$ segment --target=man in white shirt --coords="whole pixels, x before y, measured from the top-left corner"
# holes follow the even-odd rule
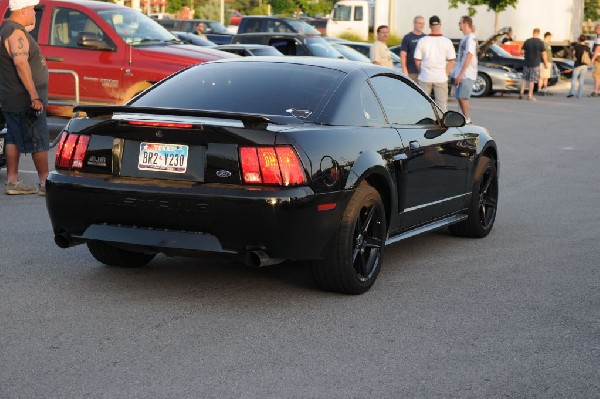
[[[462,16],[459,21],[459,26],[464,35],[460,42],[459,47],[457,61],[454,76],[454,81],[456,88],[455,96],[458,101],[461,110],[466,119],[466,123],[471,123],[469,108],[469,99],[472,93],[472,88],[477,78],[477,67],[478,63],[477,56],[477,44],[473,30],[473,22],[470,16]]]
[[[419,70],[418,82],[421,87],[426,93],[430,94],[433,88],[436,101],[439,105],[443,112],[447,112],[448,86],[448,77],[455,63],[456,54],[452,42],[441,34],[441,22],[438,16],[433,15],[429,20],[431,34],[422,38],[418,41],[414,56],[416,66]]]
[[[371,47],[370,50],[370,58],[373,64],[379,65],[390,68],[394,68],[390,52],[387,45],[387,41],[389,36],[389,29],[386,25],[382,25],[377,28],[377,39]]]

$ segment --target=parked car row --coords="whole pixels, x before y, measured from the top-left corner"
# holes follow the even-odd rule
[[[227,44],[231,43],[233,35],[220,22],[206,19],[160,19],[156,21],[169,31],[174,31],[192,34],[196,31],[197,24],[201,22],[205,25],[204,35],[206,35],[207,39],[216,44]]]

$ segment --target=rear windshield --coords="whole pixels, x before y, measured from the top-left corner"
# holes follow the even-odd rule
[[[314,121],[321,109],[344,77],[344,72],[321,67],[283,63],[247,62],[226,62],[201,64],[190,68],[162,82],[131,103],[136,106],[161,107],[265,114],[274,115],[295,116],[305,121]]]

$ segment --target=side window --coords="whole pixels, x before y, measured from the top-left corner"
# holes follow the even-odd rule
[[[292,32],[294,31],[290,29],[288,25],[287,25],[281,21],[273,20],[268,20],[267,23],[267,32]]]
[[[37,6],[35,7],[36,17],[36,23],[33,30],[29,32],[36,42],[38,41],[39,27],[42,17],[43,16],[44,6]]]
[[[103,40],[104,36],[103,32],[94,21],[93,21],[86,15],[76,10],[56,7],[53,11],[50,35],[50,45],[76,48],[80,48],[80,40],[83,35],[94,36],[99,40]]]
[[[274,47],[282,53],[282,54],[291,56],[300,55],[296,53],[296,44],[294,41],[290,41],[285,39],[271,39],[269,45],[270,45]]]
[[[244,25],[245,29],[244,28],[244,33],[253,32],[260,32],[261,30],[261,21],[257,19],[250,19],[245,21]]]
[[[36,18],[36,22],[34,28],[29,33],[33,38],[36,42],[38,41],[39,27],[43,14],[44,9],[45,7],[40,5],[36,5],[35,8]],[[10,8],[7,8],[3,19],[8,19],[10,16],[10,12],[11,14]]]
[[[366,81],[361,88],[361,103],[363,108],[363,112],[367,127],[368,126],[378,126],[385,125],[386,121],[382,110],[378,100],[375,96],[371,87]]]
[[[383,106],[386,115],[390,123],[395,124],[435,124],[437,119],[432,105],[429,100],[414,88],[401,79],[388,76],[381,75],[373,78],[370,81]]]
[[[354,12],[354,20],[357,21],[362,21],[363,19],[363,7],[361,6],[356,6]]]

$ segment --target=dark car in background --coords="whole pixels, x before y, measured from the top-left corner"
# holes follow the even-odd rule
[[[334,42],[330,42],[330,45],[344,56],[347,60],[362,62],[371,63],[371,59],[360,52],[351,47],[347,46],[342,43]]]
[[[227,52],[235,54],[241,56],[282,56],[284,55],[275,48],[275,47],[267,45],[255,44],[230,44],[226,45],[217,46],[216,49]]]
[[[158,19],[156,21],[168,30],[173,31],[178,31],[192,33],[196,31],[196,28],[199,22],[203,22],[205,26],[204,34],[206,35],[207,39],[216,44],[230,44],[233,36],[220,22],[206,19],[190,19],[186,20],[182,19]]]
[[[321,33],[316,29],[302,20],[275,16],[244,16],[241,21],[236,34],[266,32],[277,33],[296,33],[310,35],[320,35]]]
[[[386,245],[447,226],[454,235],[481,238],[491,232],[497,211],[499,162],[497,146],[486,128],[466,124],[463,115],[453,111],[443,113],[431,98],[402,74],[376,65],[312,57],[242,57],[235,60],[201,64],[172,75],[124,106],[80,106],[62,133],[57,148],[55,170],[50,173],[46,186],[46,202],[57,245],[64,248],[83,243],[100,263],[131,268],[148,264],[158,254],[193,256],[222,255],[259,267],[286,261],[307,261],[320,289],[351,294],[363,293],[373,285],[381,269]]]
[[[506,66],[513,69],[518,72],[523,72],[525,61],[524,57],[520,57],[514,56],[509,53],[500,46],[494,42],[496,35],[487,41],[482,43],[480,46],[478,54],[478,58],[480,62],[486,62],[503,66]],[[557,67],[556,63],[552,63],[551,76],[547,83],[551,86],[557,84],[561,76],[559,68]],[[454,46],[458,46],[456,42]]]
[[[288,56],[311,56],[329,58],[345,58],[319,35],[303,35],[295,33],[271,33],[265,32],[263,33],[248,33],[235,35],[233,39],[233,44],[261,44],[273,46],[281,53]]]
[[[362,54],[366,57],[370,59],[370,51],[371,45],[370,43],[360,42],[337,41],[339,43],[354,49]],[[393,52],[391,52],[392,60],[395,68],[401,69],[401,62],[400,57]]]
[[[212,48],[218,46],[213,42],[207,39],[205,39],[193,33],[188,32],[176,31],[171,31],[176,37],[185,43],[201,46]]]

